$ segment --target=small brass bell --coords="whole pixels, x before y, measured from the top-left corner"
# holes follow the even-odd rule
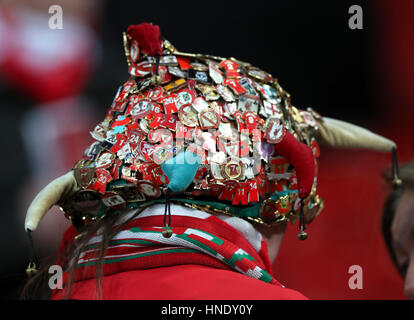
[[[305,231],[301,230],[297,235],[297,238],[300,240],[306,240],[308,236],[308,235]]]
[[[394,187],[400,187],[402,184],[402,180],[400,178],[396,177],[395,176],[392,183]]]
[[[26,273],[28,277],[30,277],[34,276],[37,272],[38,271],[35,263],[34,262],[30,262],[26,270]]]
[[[153,75],[155,76],[152,76],[151,80],[151,84],[154,85],[158,85],[162,83],[162,79],[161,76],[157,75]]]
[[[162,234],[165,238],[169,238],[171,237],[173,232],[172,232],[171,228],[167,225],[166,224],[164,231],[163,229]]]

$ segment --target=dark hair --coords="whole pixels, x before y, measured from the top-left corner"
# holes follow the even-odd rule
[[[89,240],[98,233],[102,236],[102,240],[99,245],[97,252],[97,261],[95,279],[95,295],[97,299],[102,299],[102,288],[103,266],[103,261],[110,241],[119,231],[139,214],[143,209],[124,210],[121,214],[109,214],[97,222],[88,226],[79,236],[74,238],[70,244],[65,248],[64,252],[59,252],[58,260],[63,269],[70,269],[67,283],[64,284],[65,295],[65,299],[70,299],[71,290],[75,279],[76,264],[82,251],[88,244]],[[50,299],[52,292],[48,285],[49,276],[48,272],[50,265],[57,263],[43,262],[38,271],[33,277],[29,279],[23,288],[20,298],[26,300],[41,300]],[[123,221],[127,214],[132,215]]]
[[[393,262],[399,273],[402,277],[404,276],[401,267],[398,262],[396,257],[392,242],[393,242],[391,229],[396,210],[400,199],[405,189],[403,188],[396,188],[388,196],[384,205],[381,222],[381,228],[383,237],[386,247],[391,259]]]

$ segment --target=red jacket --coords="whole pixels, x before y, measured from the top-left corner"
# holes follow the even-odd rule
[[[308,299],[300,293],[286,288],[273,278],[266,244],[263,239],[255,244],[232,226],[215,216],[198,211],[180,208],[180,214],[175,213],[172,220],[173,237],[167,239],[161,236],[163,217],[155,207],[143,212],[133,220],[113,239],[108,248],[103,265],[102,298],[113,300],[123,299],[164,300],[262,300]],[[100,241],[99,236],[89,242],[89,247],[84,250],[77,264],[77,279],[72,288],[70,299],[96,299],[95,267],[94,244]],[[60,249],[62,251],[77,233],[71,226],[64,235]],[[64,290],[55,290],[51,299],[64,299]]]
[[[189,264],[169,267],[153,268],[154,269],[128,271],[105,276],[103,282],[103,299],[116,300],[302,300],[307,298],[299,292],[279,286],[268,284],[233,271],[224,270],[206,266]],[[88,279],[75,284],[71,298],[76,299],[88,300],[95,299],[95,279]],[[63,299],[63,291],[58,291],[52,299]]]

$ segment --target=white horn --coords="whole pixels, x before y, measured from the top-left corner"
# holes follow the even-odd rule
[[[73,169],[64,175],[56,179],[51,182],[39,192],[30,205],[28,209],[26,214],[25,225],[25,230],[29,230],[34,231],[37,227],[40,221],[44,215],[48,212],[51,207],[75,192],[79,191],[81,189],[78,184],[75,178]]]
[[[319,140],[320,142],[333,147],[342,148],[348,148],[369,149],[386,152],[390,152],[396,148],[396,144],[392,141],[374,133],[364,128],[342,121],[330,118],[324,117],[318,123],[319,131]]]

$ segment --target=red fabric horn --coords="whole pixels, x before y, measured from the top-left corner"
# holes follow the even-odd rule
[[[133,39],[137,41],[139,45],[142,52],[147,54],[151,56],[162,55],[162,39],[160,30],[159,26],[148,23],[142,23],[138,25],[133,25],[129,26],[127,30],[127,34]]]
[[[300,198],[306,198],[310,193],[312,188],[314,177],[315,170],[315,166],[313,154],[311,148],[304,144],[298,141],[290,132],[286,131],[286,133],[282,141],[275,145],[275,150],[282,156],[291,164],[295,167],[298,183],[298,192]]]

